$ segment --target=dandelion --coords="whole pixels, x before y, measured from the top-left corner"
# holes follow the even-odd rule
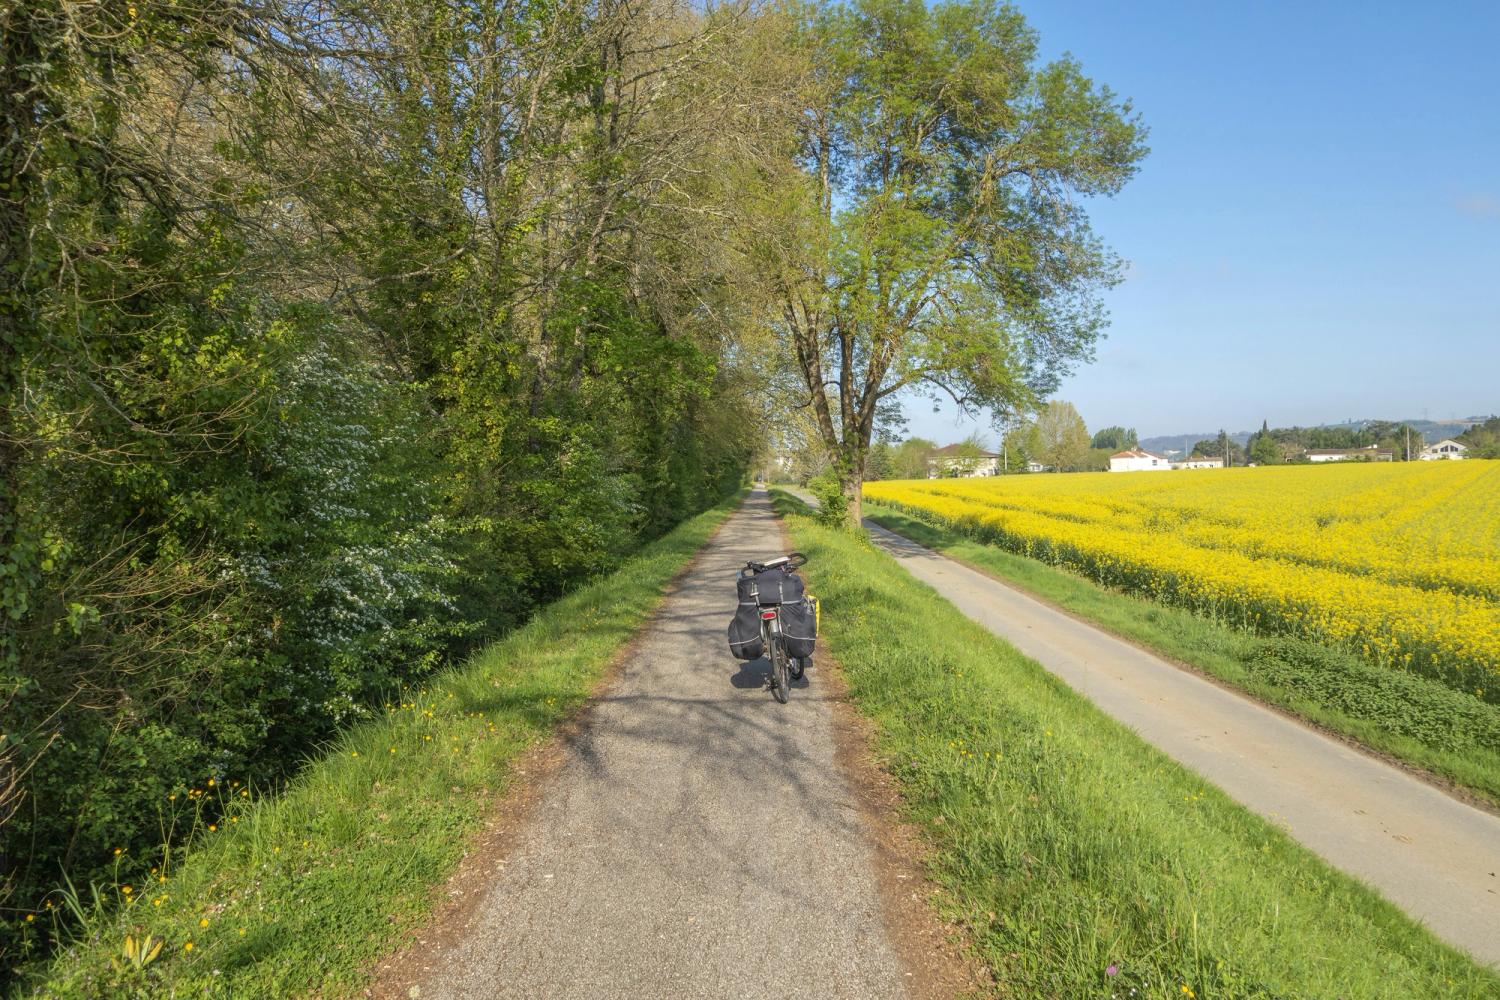
[[[209,921],[206,917],[199,920],[198,926],[201,928],[207,927],[209,925]]]
[[[194,949],[194,943],[190,940],[184,944],[184,951],[190,951]]]
[[[209,832],[216,832],[218,828],[216,824],[209,824],[208,827]]]
[[[35,914],[29,913],[25,916],[25,921],[29,923],[34,922],[35,918]]]
[[[131,895],[133,892],[133,887],[129,885],[124,885],[120,888],[122,893],[127,896]]]

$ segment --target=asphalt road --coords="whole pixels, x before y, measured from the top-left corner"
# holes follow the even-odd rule
[[[1277,825],[1335,866],[1373,886],[1444,939],[1489,964],[1500,964],[1500,818],[1466,805],[1417,778],[1038,601],[1010,587],[867,521],[873,539],[916,577],[930,585],[972,619],[1008,641],[1148,741]]]
[[[755,493],[724,527],[650,623],[621,676],[600,702],[467,927],[407,994],[423,998],[647,998],[687,997],[884,998],[905,996],[906,971],[887,937],[866,822],[837,760],[830,708],[815,665],[785,707],[765,689],[766,663],[741,664],[728,654],[725,631],[737,601],[733,575],[746,560],[781,554],[780,533],[763,493]]]

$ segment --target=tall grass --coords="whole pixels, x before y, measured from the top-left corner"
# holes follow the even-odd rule
[[[192,848],[174,865],[170,857],[155,881],[120,898],[118,886],[106,893],[117,906],[92,898],[78,907],[84,931],[47,966],[27,970],[18,994],[54,997],[284,997],[314,992],[322,998],[351,995],[365,980],[367,968],[430,911],[431,890],[455,868],[468,838],[510,780],[509,764],[584,701],[605,667],[657,604],[663,588],[737,505],[738,496],[684,523],[630,560],[618,571],[547,607],[525,626],[425,687],[394,698],[384,718],[352,729],[278,796],[258,802],[248,795],[214,831],[197,830]],[[144,963],[141,941],[165,941],[159,954]]]
[[[786,522],[797,547],[811,556],[805,574],[823,602],[822,624],[829,649],[841,662],[857,708],[876,722],[878,750],[906,793],[911,813],[936,846],[932,874],[950,891],[954,916],[968,926],[1007,997],[1334,998],[1486,997],[1500,995],[1497,976],[1440,942],[1366,887],[1330,868],[1293,840],[1139,739],[1011,647],[971,621],[868,542],[791,514]]]

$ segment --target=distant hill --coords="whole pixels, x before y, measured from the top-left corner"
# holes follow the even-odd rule
[[[1146,450],[1159,453],[1171,451],[1188,451],[1196,443],[1203,440],[1217,440],[1218,430],[1199,433],[1168,435],[1144,438],[1140,439],[1140,446]],[[1230,433],[1229,437],[1243,447],[1247,444],[1252,431]]]
[[[1430,443],[1453,437],[1461,433],[1473,424],[1483,422],[1487,417],[1475,416],[1453,421],[1435,421],[1419,419],[1410,419],[1403,421],[1422,434],[1425,442]],[[1155,452],[1186,451],[1199,441],[1217,439],[1217,430],[1208,432],[1157,436],[1140,439],[1140,447]],[[1377,421],[1371,418],[1312,426],[1335,428],[1346,427],[1356,429]],[[1247,446],[1252,431],[1240,431],[1229,434],[1231,438],[1242,446]]]

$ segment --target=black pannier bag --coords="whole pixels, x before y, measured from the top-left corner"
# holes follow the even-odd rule
[[[798,575],[774,568],[752,576],[742,576],[737,581],[740,604],[758,601],[761,606],[771,606],[790,603],[801,600],[804,595],[804,583]],[[752,587],[755,592],[752,596]]]
[[[807,598],[782,605],[779,611],[780,626],[787,654],[794,658],[807,658],[813,655],[817,633],[818,616],[816,598]]]
[[[763,655],[764,651],[758,607],[752,603],[741,603],[738,608],[728,628],[728,640],[731,652],[737,659],[750,661],[758,659]]]

